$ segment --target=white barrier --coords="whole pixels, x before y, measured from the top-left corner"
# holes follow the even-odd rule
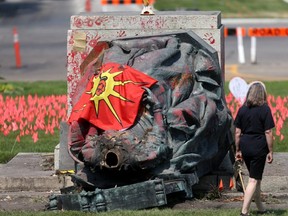
[[[245,62],[245,54],[244,50],[243,41],[242,29],[241,27],[237,27],[236,33],[237,37],[238,51],[238,60],[240,64],[244,64]]]

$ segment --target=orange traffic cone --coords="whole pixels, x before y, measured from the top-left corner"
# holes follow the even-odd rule
[[[234,181],[232,177],[230,177],[230,181],[229,186],[230,190],[234,188]]]
[[[91,12],[91,0],[86,0],[85,7],[85,11],[87,12]]]
[[[221,178],[219,183],[218,190],[221,191],[224,189],[224,188],[222,179]]]
[[[17,68],[21,68],[22,66],[21,59],[20,50],[20,46],[18,33],[16,28],[15,26],[13,30],[14,44],[15,58],[16,66]]]

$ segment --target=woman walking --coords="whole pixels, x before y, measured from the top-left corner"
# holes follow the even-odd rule
[[[273,159],[273,140],[272,129],[275,125],[269,106],[267,104],[267,95],[265,85],[261,82],[257,81],[250,84],[246,98],[246,100],[243,105],[239,110],[235,119],[235,125],[236,129],[235,134],[236,156],[236,160],[244,160],[244,161],[249,172],[249,179],[244,196],[242,210],[240,215],[244,216],[249,215],[250,204],[253,198],[254,198],[258,211],[257,214],[263,214],[267,212],[261,200],[261,182],[264,170],[265,162],[272,163]]]

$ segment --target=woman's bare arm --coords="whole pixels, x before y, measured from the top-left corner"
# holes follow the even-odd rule
[[[273,159],[273,138],[272,129],[268,129],[270,130],[266,130],[265,133],[267,143],[269,151],[268,155],[267,156],[267,161],[268,163],[272,163]]]

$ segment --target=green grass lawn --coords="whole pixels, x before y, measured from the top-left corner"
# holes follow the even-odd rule
[[[275,96],[275,97],[279,96],[284,97],[288,96],[287,85],[288,87],[288,81],[273,81],[265,82],[264,80],[264,83],[266,87],[267,93]],[[225,82],[224,89],[226,95],[230,92],[229,89],[229,82]]]
[[[54,129],[54,135],[46,134],[42,131],[39,132],[39,140],[35,144],[30,136],[26,136],[22,137],[20,142],[17,142],[16,139],[17,133],[13,132],[6,136],[0,135],[0,163],[4,163],[8,161],[19,152],[53,152],[55,147],[59,142],[60,138],[60,134],[59,129]],[[20,95],[35,95],[35,94],[43,96],[48,95],[63,95],[67,94],[67,85],[65,81],[50,81],[48,82],[11,82],[7,83],[3,82],[0,83],[0,89],[9,89],[4,95],[8,94],[13,96]],[[265,82],[267,89],[268,93],[275,96],[287,97],[287,89],[288,81],[284,81],[278,82],[275,81],[271,82]],[[285,121],[283,130],[283,134],[286,138],[282,141],[276,139],[274,143],[274,151],[279,152],[288,152],[288,146],[287,142],[288,136],[288,121]],[[228,85],[228,81],[225,84],[225,93],[228,94],[229,92]]]
[[[63,81],[51,81],[45,82],[47,81],[29,82],[10,82],[0,81],[0,94],[7,95],[15,96],[18,95],[24,95],[24,96],[37,94],[39,96],[56,95],[60,95],[67,94],[67,82]]]
[[[199,0],[177,0],[179,1],[171,0],[157,0],[154,6],[158,10],[190,10],[213,11],[221,11],[223,17],[231,17],[238,18],[236,17],[259,18],[288,18],[288,4],[281,0],[240,0],[242,1],[236,0],[207,0],[203,1]]]
[[[60,138],[59,129],[55,129],[53,137],[49,134],[45,134],[43,130],[39,132],[39,141],[36,143],[34,143],[30,136],[21,137],[21,142],[16,142],[16,137],[18,133],[13,132],[7,136],[0,135],[0,163],[5,163],[8,161],[18,153],[21,152],[53,152],[55,147],[59,142]],[[2,81],[0,84],[0,94],[14,96],[25,95],[23,96],[33,95],[37,94],[38,96],[59,95],[67,95],[67,84],[65,81],[37,82],[6,82]]]

